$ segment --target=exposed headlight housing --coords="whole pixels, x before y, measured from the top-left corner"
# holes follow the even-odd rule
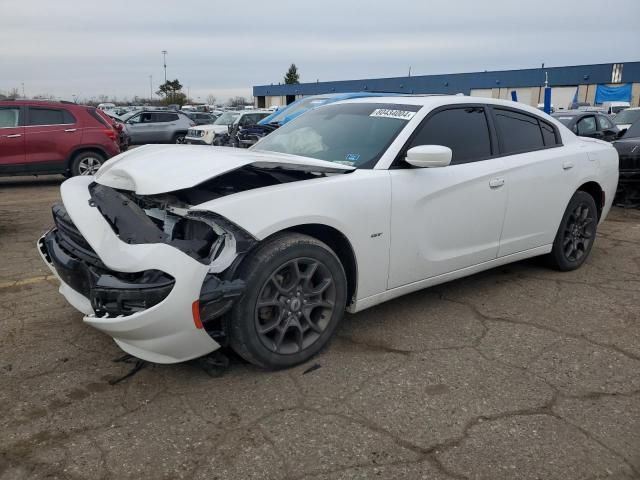
[[[91,194],[90,204],[98,209],[121,240],[130,244],[142,244],[163,243],[173,246],[201,263],[209,266],[212,273],[222,272],[229,267],[238,254],[246,252],[257,241],[249,233],[221,216],[207,211],[192,211],[178,206],[174,207],[151,197],[146,197],[120,192],[110,187],[94,183],[89,186]]]

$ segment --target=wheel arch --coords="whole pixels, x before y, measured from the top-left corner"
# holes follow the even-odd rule
[[[578,187],[576,191],[581,191],[586,193],[592,196],[596,205],[598,214],[598,221],[601,218],[605,203],[604,191],[599,183],[595,181],[587,181]]]
[[[92,152],[97,153],[104,157],[105,161],[109,159],[110,155],[102,148],[98,146],[93,145],[76,146],[70,153],[65,163],[65,167],[67,171],[69,171],[76,156],[82,153],[87,152]]]
[[[336,228],[323,224],[314,223],[312,224],[302,224],[289,227],[274,233],[291,232],[303,234],[310,236],[324,243],[331,248],[338,257],[344,268],[347,279],[347,307],[355,302],[357,287],[358,273],[357,262],[354,250],[351,243],[345,235]]]

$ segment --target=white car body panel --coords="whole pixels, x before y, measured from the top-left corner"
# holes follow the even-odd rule
[[[391,171],[393,195],[391,232],[392,232],[391,265],[387,287],[392,288],[496,259],[507,200],[507,195],[505,187],[490,188],[490,182],[501,177],[504,168],[502,157],[488,160],[439,168],[415,169],[400,169]],[[472,204],[468,203],[470,198],[474,199]]]
[[[354,170],[352,167],[304,157],[266,152],[249,152],[221,147],[213,147],[209,149],[202,149],[197,146],[181,145],[166,146],[156,145],[147,145],[112,158],[103,165],[96,175],[96,182],[114,188],[130,190],[142,195],[150,195],[183,189],[192,187],[209,179],[250,164],[258,164],[265,167],[271,165],[275,168],[284,165],[292,166],[297,165],[348,171]],[[176,165],[176,158],[180,158],[180,163]],[[153,175],[148,174],[153,170]]]
[[[382,155],[373,169],[355,170],[349,166],[304,157],[260,151],[260,143],[250,150],[180,146],[146,146],[124,153],[103,164],[94,181],[107,186],[150,196],[188,188],[247,165],[326,172],[326,176],[256,188],[220,197],[191,207],[190,211],[214,212],[237,225],[260,241],[280,231],[314,223],[334,228],[349,241],[357,264],[357,289],[348,310],[355,312],[407,293],[528,257],[548,253],[569,199],[582,184],[596,181],[605,193],[602,221],[611,207],[618,179],[618,159],[616,150],[605,142],[577,137],[559,122],[532,107],[501,100],[450,96],[365,98],[333,103],[403,103],[422,106]],[[204,355],[218,348],[218,344],[194,324],[190,309],[210,268],[165,243],[130,245],[120,240],[100,213],[88,204],[90,176],[67,180],[62,187],[63,202],[74,224],[109,269],[131,273],[155,268],[174,276],[176,283],[169,296],[158,305],[124,318],[95,318],[88,300],[63,283],[61,293],[78,309],[85,313],[85,321],[111,335],[125,351],[141,358],[166,364]],[[389,169],[415,128],[436,107],[466,103],[508,106],[536,115],[557,126],[564,145],[517,155],[507,155],[470,163],[423,169]]]
[[[272,234],[298,225],[319,224],[335,228],[348,239],[355,254],[358,274],[357,298],[372,295],[386,288],[390,242],[390,229],[391,184],[389,171],[357,170],[352,173],[252,190],[221,198],[196,206],[193,210],[211,210],[240,225],[257,239],[262,240]],[[315,200],[320,196],[324,198],[322,202]]]

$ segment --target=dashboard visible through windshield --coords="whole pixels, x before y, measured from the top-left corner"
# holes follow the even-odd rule
[[[363,168],[372,168],[400,132],[421,107],[416,105],[373,103],[346,103],[327,105],[306,113],[260,140],[252,149],[297,155]]]

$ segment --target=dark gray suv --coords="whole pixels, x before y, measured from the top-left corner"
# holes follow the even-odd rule
[[[130,144],[136,145],[154,143],[184,143],[184,138],[189,128],[196,124],[185,115],[179,112],[163,111],[142,111],[131,116],[125,120],[125,129],[130,138]]]

